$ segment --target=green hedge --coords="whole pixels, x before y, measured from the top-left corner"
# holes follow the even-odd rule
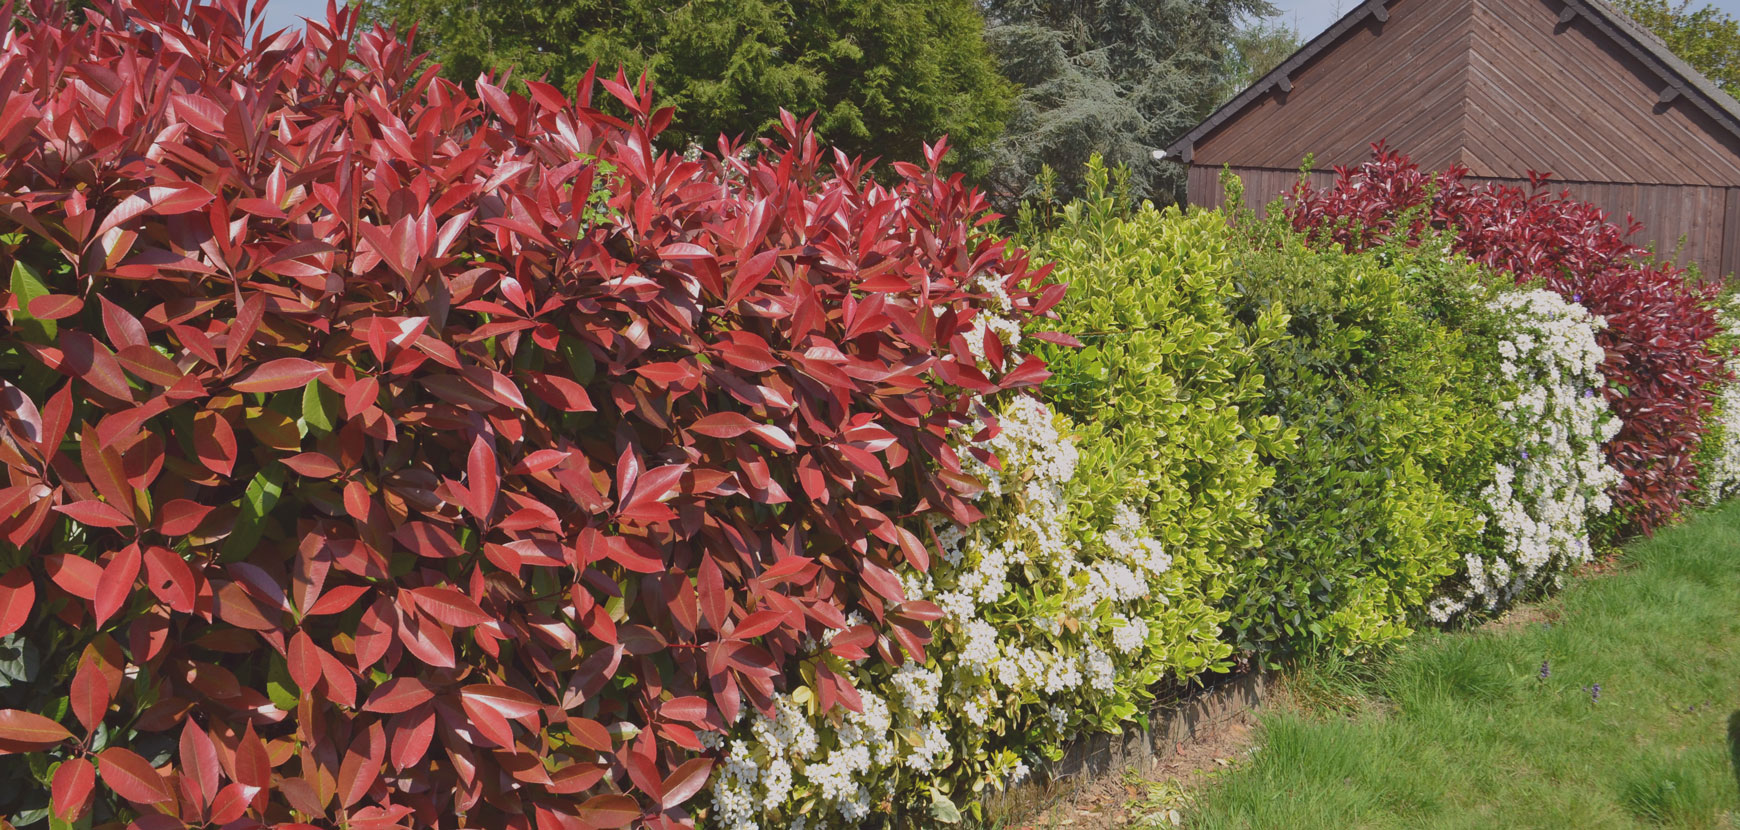
[[[1288,336],[1260,353],[1265,385],[1264,414],[1279,419],[1299,440],[1273,459],[1277,479],[1261,500],[1270,527],[1261,557],[1247,561],[1230,596],[1229,639],[1243,650],[1353,649],[1408,635],[1442,580],[1454,573],[1465,552],[1490,544],[1481,492],[1491,480],[1501,449],[1516,442],[1499,415],[1498,342],[1503,322],[1487,307],[1495,292],[1474,266],[1429,249],[1386,248],[1355,255],[1315,251],[1300,237],[1273,224],[1246,225],[1244,243],[1234,248],[1239,292],[1226,298],[1242,321],[1289,315]]]
[[[1056,262],[1056,278],[1070,289],[1059,309],[1063,329],[1083,342],[1080,348],[1046,348],[1043,354],[1054,374],[1044,389],[1049,404],[1081,425],[1081,451],[1092,504],[1103,511],[1122,504],[1142,505],[1150,529],[1173,558],[1167,597],[1191,628],[1171,632],[1169,668],[1188,678],[1232,653],[1217,631],[1225,624],[1233,580],[1261,547],[1264,523],[1260,500],[1275,478],[1265,459],[1292,442],[1275,416],[1263,413],[1264,387],[1260,356],[1285,336],[1286,314],[1280,308],[1240,321],[1223,300],[1235,293],[1233,248],[1238,243],[1221,214],[1141,207],[1132,212],[1097,159],[1088,172],[1089,196],[1066,206],[1055,229],[1037,242],[1035,256]]]

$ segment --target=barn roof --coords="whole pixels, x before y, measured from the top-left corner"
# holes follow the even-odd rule
[[[1740,103],[1674,54],[1658,37],[1603,0],[1562,0],[1561,23],[1569,23],[1580,15],[1664,81],[1661,100],[1665,104],[1681,96],[1734,136],[1740,139]],[[1388,20],[1394,0],[1365,0],[1287,59],[1166,148],[1169,155],[1189,163],[1195,144],[1272,92],[1290,92],[1294,73],[1321,54],[1336,47],[1346,35],[1375,17],[1379,24]]]

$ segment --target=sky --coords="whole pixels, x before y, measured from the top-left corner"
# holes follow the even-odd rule
[[[1323,31],[1340,16],[1340,12],[1350,10],[1359,0],[1271,0],[1281,11],[1280,19],[1298,29],[1305,40]],[[301,17],[322,15],[327,0],[270,0],[266,16],[269,29],[292,25],[299,25]],[[1714,5],[1740,18],[1740,0],[1708,0],[1709,4]]]

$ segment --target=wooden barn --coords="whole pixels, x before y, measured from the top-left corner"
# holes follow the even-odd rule
[[[1529,171],[1546,172],[1577,197],[1600,205],[1622,223],[1628,213],[1645,225],[1636,241],[1696,263],[1712,276],[1740,271],[1740,104],[1669,51],[1656,37],[1602,0],[1367,0],[1168,148],[1168,155],[1189,165],[1189,201],[1212,206],[1221,203],[1220,170],[1228,165],[1245,181],[1248,202],[1262,204],[1292,187],[1304,156],[1312,153],[1317,184],[1330,182],[1336,165],[1355,165],[1370,157],[1370,144],[1383,139],[1428,169],[1465,165],[1474,180],[1499,180],[1527,185]]]

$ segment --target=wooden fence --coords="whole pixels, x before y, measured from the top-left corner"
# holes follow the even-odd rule
[[[1722,277],[1740,271],[1740,187],[1555,181],[1555,189],[1569,190],[1573,197],[1599,205],[1621,225],[1628,214],[1644,225],[1633,241],[1684,264],[1696,263],[1707,277]],[[1244,182],[1247,203],[1261,208],[1276,197],[1289,191],[1299,179],[1299,171],[1258,168],[1233,168]],[[1219,167],[1191,166],[1187,191],[1192,204],[1218,208],[1224,203]],[[1314,186],[1323,187],[1334,183],[1334,171],[1315,171],[1309,175]],[[1470,183],[1493,182],[1528,187],[1527,181],[1468,177]]]

